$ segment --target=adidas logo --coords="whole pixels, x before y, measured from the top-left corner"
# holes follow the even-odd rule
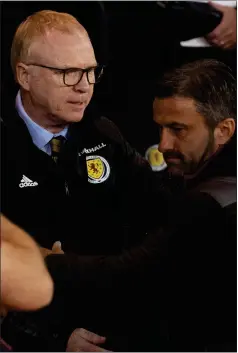
[[[36,186],[39,184],[36,182],[34,182],[28,178],[24,175],[23,175],[22,179],[19,185],[20,188],[31,186]]]

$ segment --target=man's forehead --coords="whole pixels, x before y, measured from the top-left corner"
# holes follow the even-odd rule
[[[57,67],[57,64],[60,68],[69,67],[77,67],[92,66],[96,64],[96,61],[93,48],[89,38],[88,38],[87,34],[83,34],[79,31],[72,33],[65,33],[58,31],[52,31],[44,36],[40,37],[35,40],[31,46],[30,51],[32,57],[36,60],[41,60],[41,63]]]
[[[194,101],[192,98],[182,97],[176,96],[172,96],[174,97],[162,98],[155,98],[154,103],[154,109],[157,110],[165,110],[178,111],[178,112],[184,109],[189,110],[187,109],[191,109],[195,110],[195,106]]]
[[[189,98],[179,97],[171,97],[162,99],[156,98],[154,101],[153,107],[154,113],[154,118],[156,121],[161,120],[159,121],[168,123],[177,121],[176,122],[184,124],[190,124],[194,122],[198,119],[202,119],[201,115],[196,111],[196,107],[193,99]]]

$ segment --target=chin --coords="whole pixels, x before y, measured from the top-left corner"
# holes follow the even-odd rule
[[[67,116],[63,119],[69,123],[72,123],[79,122],[83,119],[84,115],[84,111],[82,112],[74,112],[67,115],[65,115]]]
[[[83,119],[84,115],[84,113],[80,114],[77,114],[76,116],[76,114],[71,117],[73,118],[69,121],[74,122],[79,122]]]
[[[177,165],[168,165],[167,169],[170,174],[180,176],[184,175],[184,170]]]

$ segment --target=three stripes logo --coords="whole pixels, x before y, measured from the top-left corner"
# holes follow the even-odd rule
[[[37,186],[39,184],[36,182],[34,182],[28,178],[24,175],[23,175],[22,179],[19,185],[20,188],[27,187]]]

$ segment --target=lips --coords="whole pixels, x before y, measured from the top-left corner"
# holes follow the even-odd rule
[[[167,158],[166,161],[166,163],[173,164],[177,164],[181,162],[182,161],[178,158]]]
[[[85,102],[75,101],[69,101],[69,103],[74,104],[81,105],[85,104]]]

